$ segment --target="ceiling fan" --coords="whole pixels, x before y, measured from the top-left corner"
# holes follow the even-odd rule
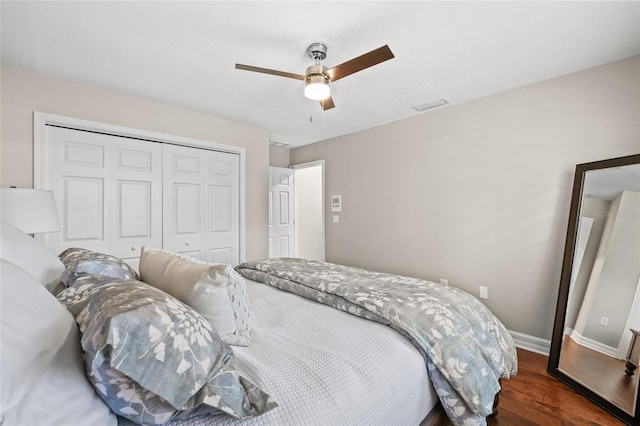
[[[264,73],[306,81],[304,93],[307,98],[319,100],[323,109],[326,110],[336,107],[330,95],[329,82],[334,82],[342,78],[350,75],[393,58],[394,56],[387,44],[329,69],[319,63],[326,58],[327,52],[327,48],[326,44],[319,42],[311,44],[307,49],[308,56],[315,61],[315,65],[308,66],[304,75],[286,72],[235,63],[235,69]]]

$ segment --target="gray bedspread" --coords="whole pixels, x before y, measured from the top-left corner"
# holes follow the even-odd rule
[[[461,290],[425,280],[371,271],[323,262],[292,258],[280,258],[243,263],[235,268],[240,274],[250,279],[315,300],[352,314],[387,324],[410,339],[423,355],[432,381],[447,415],[455,425],[486,425],[486,415],[491,414],[495,395],[500,389],[498,378],[507,378],[517,373],[517,356],[511,336],[499,320],[476,298]]]

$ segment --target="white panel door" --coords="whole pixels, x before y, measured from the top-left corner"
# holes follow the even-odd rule
[[[233,154],[165,144],[164,149],[163,198],[163,247],[168,250],[186,254],[205,261],[234,264],[239,263],[240,248],[239,215],[239,155]]]
[[[205,237],[205,257],[209,262],[226,263],[236,265],[240,262],[239,251],[239,208],[240,204],[239,193],[239,155],[212,151],[208,151],[204,180],[206,186]]]
[[[109,135],[48,126],[46,130],[47,167],[44,174],[43,188],[53,190],[63,231],[44,235],[44,242],[51,251],[58,253],[69,247],[80,247],[117,256],[126,259],[139,257],[139,249],[143,245],[160,247],[162,243],[161,232],[161,183],[162,178],[161,147],[155,144]]]
[[[269,258],[284,257],[291,257],[295,256],[295,248],[294,244],[295,240],[294,211],[294,170],[276,167],[269,167],[269,174],[270,183],[269,196]]]
[[[163,247],[168,250],[181,253],[201,259],[201,252],[204,245],[202,235],[204,207],[202,201],[201,175],[202,163],[199,150],[170,145],[163,147],[164,154],[163,159],[164,164],[163,183]]]
[[[108,209],[110,196],[109,175],[110,151],[108,147],[109,137],[104,135],[77,131],[54,127],[47,127],[47,146],[50,160],[45,178],[45,188],[53,191],[62,227],[62,232],[44,234],[45,243],[50,250],[56,254],[70,247],[81,247],[101,252],[109,252],[110,223],[108,219]]]
[[[111,184],[112,200],[110,208],[111,226],[111,254],[122,259],[139,258],[140,254],[140,248],[144,245],[156,248],[162,248],[162,148],[160,144],[118,137],[114,137],[113,143],[111,147]]]

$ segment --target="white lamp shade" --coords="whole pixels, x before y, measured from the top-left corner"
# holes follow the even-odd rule
[[[52,191],[21,188],[0,188],[0,194],[1,220],[5,223],[9,224],[19,229],[28,234],[32,234],[59,231],[61,229],[53,193]]]

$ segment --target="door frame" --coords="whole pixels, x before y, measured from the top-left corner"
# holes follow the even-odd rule
[[[321,168],[321,186],[322,208],[322,213],[321,211],[322,219],[321,221],[322,225],[322,257],[323,261],[326,260],[326,246],[325,231],[326,225],[325,221],[326,217],[325,216],[325,198],[325,159],[319,160],[292,165],[291,164],[289,168],[296,170],[320,166]],[[296,235],[299,231],[296,229]],[[296,225],[297,228],[297,222]]]
[[[246,172],[245,168],[246,154],[244,147],[232,146],[219,143],[160,133],[70,117],[34,111],[33,116],[33,175],[34,189],[42,189],[46,168],[46,125],[56,126],[85,131],[103,133],[123,137],[145,140],[151,142],[177,145],[230,153],[239,155],[240,193],[239,206],[239,251],[240,263],[246,260],[245,198]],[[36,234],[36,239],[40,238]]]

